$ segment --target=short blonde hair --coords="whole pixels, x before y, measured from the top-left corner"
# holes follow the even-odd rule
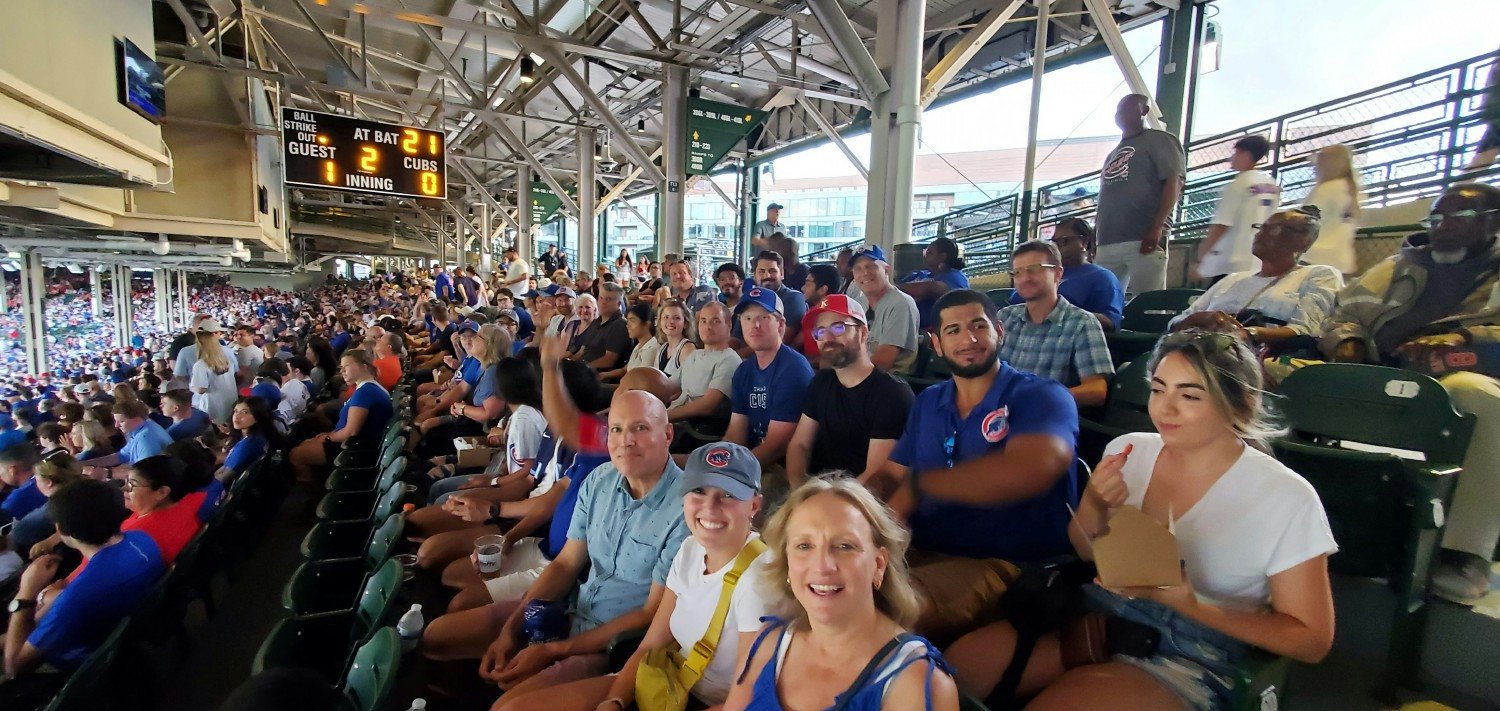
[[[827,472],[807,481],[795,490],[769,521],[764,537],[772,553],[771,563],[764,570],[761,588],[768,596],[771,607],[780,616],[798,623],[806,623],[806,611],[796,599],[789,582],[789,565],[786,550],[790,518],[801,505],[814,497],[825,493],[838,497],[858,510],[870,525],[875,546],[886,551],[888,558],[884,576],[879,587],[872,590],[876,608],[904,628],[909,628],[919,617],[920,603],[910,580],[906,555],[910,540],[910,532],[897,519],[893,512],[861,483],[844,472]]]

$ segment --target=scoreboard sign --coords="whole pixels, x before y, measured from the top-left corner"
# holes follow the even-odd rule
[[[284,150],[283,161],[285,182],[289,185],[328,189],[347,190],[419,198],[446,198],[445,136],[443,132],[359,119],[340,115],[283,107],[281,111]]]

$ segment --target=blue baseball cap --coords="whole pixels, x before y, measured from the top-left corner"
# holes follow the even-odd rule
[[[877,245],[864,245],[854,252],[850,259],[849,265],[853,266],[859,258],[869,258],[876,261],[884,263],[888,263],[886,257],[882,248]]]
[[[471,320],[466,320],[459,326],[457,331],[458,333],[467,332],[476,332],[480,329],[480,325],[476,322]]]
[[[691,453],[685,466],[681,481],[681,487],[684,494],[700,488],[711,486],[722,489],[735,499],[748,501],[761,492],[761,467],[757,457],[748,449],[735,443],[718,442],[703,445]]]
[[[772,313],[784,314],[783,306],[781,300],[775,291],[759,286],[754,286],[744,292],[743,297],[735,307],[734,314],[737,316],[745,310],[749,305],[758,305]]]

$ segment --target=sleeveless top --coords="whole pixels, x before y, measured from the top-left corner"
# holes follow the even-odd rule
[[[924,661],[928,663],[925,699],[927,711],[932,711],[932,676],[938,668],[951,676],[952,671],[937,649],[920,636],[905,634],[898,638],[901,642],[895,651],[886,655],[884,662],[863,686],[846,690],[837,696],[833,708],[842,711],[880,711],[888,684],[912,664]],[[740,679],[744,677],[761,644],[773,631],[780,630],[775,657],[764,665],[753,686],[753,695],[745,711],[783,711],[777,689],[777,679],[792,639],[789,621],[774,617],[766,617],[761,620],[773,623],[762,631],[751,648]]]

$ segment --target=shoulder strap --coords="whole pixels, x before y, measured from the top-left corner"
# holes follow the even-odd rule
[[[691,688],[703,674],[713,657],[726,620],[733,593],[738,581],[751,564],[767,549],[763,539],[754,538],[746,543],[736,558],[730,570],[725,573],[716,610],[704,635],[693,645],[679,673],[679,677],[685,688]]]
[[[913,635],[905,634],[900,634],[891,639],[869,660],[856,679],[845,691],[837,697],[835,706],[830,711],[843,711],[857,694],[862,689],[867,685],[883,664],[885,659],[911,639]]]
[[[735,683],[742,683],[751,666],[760,646],[771,632],[781,629],[783,637],[789,621],[773,616],[760,617],[760,622],[769,623],[760,633],[753,644],[746,658],[745,664]]]

